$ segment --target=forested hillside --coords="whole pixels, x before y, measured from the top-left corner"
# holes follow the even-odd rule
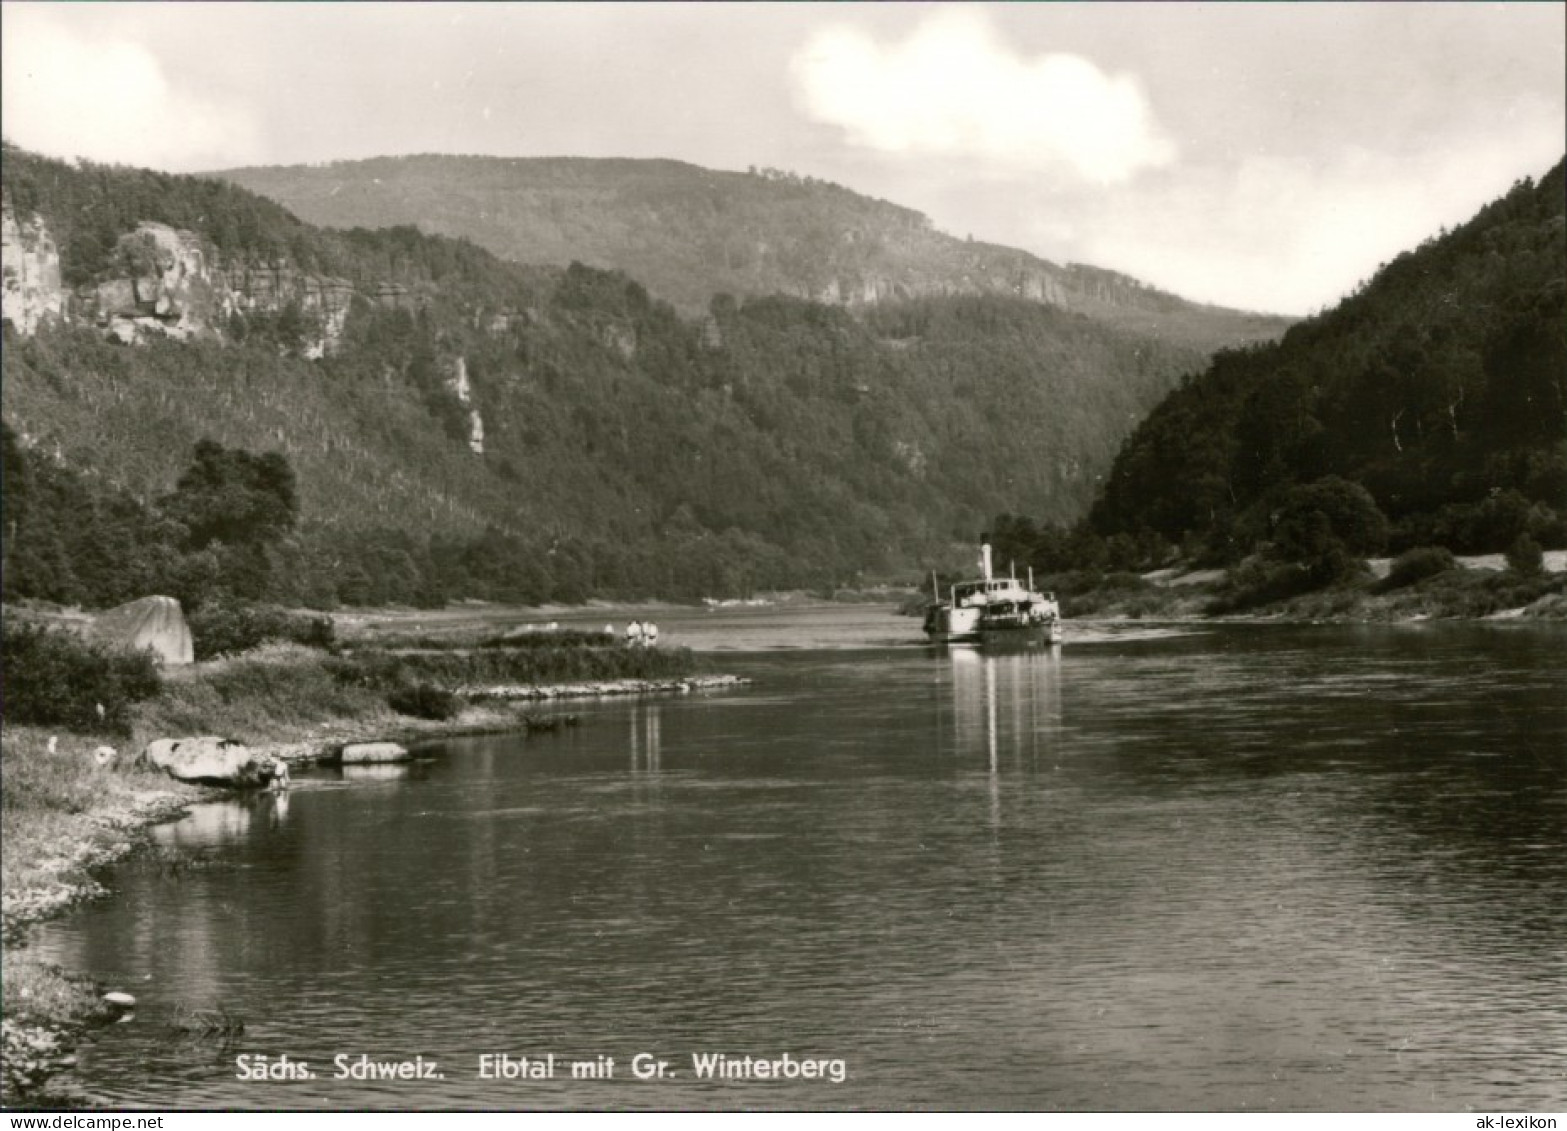
[[[1386,520],[1384,543],[1393,552],[1433,543],[1462,553],[1503,551],[1523,535],[1548,545],[1567,546],[1567,188],[1560,163],[1536,183],[1526,178],[1464,225],[1398,257],[1338,307],[1292,328],[1278,344],[1220,354],[1205,373],[1185,383],[1137,428],[1119,456],[1090,520],[1095,533],[1180,544],[1218,560],[1232,560],[1266,542],[1293,537],[1282,527],[1310,492],[1348,499],[1360,488]],[[1332,506],[1316,508],[1332,526]]]
[[[836,585],[917,570],[971,538],[985,515],[1011,508],[1066,523],[1081,516],[1123,436],[1205,354],[1025,299],[964,295],[882,303],[858,313],[796,298],[717,299],[706,317],[687,321],[625,274],[586,268],[521,268],[464,242],[400,229],[322,233],[254,194],[209,180],[46,160],[8,148],[2,170],[7,240],[3,408],[8,427],[6,594],[102,604],[151,587],[198,599],[204,591],[315,604],[432,601],[464,596],[514,600],[741,595],[762,588]],[[176,490],[206,440],[220,453],[277,453],[291,478],[292,518],[257,537],[195,533]]]
[[[466,238],[508,260],[527,263],[582,263],[626,272],[686,314],[701,314],[718,293],[748,298],[780,294],[854,307],[943,295],[1022,297],[1089,315],[1102,323],[1201,350],[1277,337],[1290,320],[1191,303],[1110,271],[1078,265],[1060,266],[1018,250],[943,234],[921,213],[826,182],[775,170],[727,173],[669,160],[426,156],[230,170],[217,175],[280,202],[311,223],[338,228],[416,224],[422,231]]]

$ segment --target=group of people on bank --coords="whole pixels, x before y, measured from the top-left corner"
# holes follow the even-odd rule
[[[659,631],[657,624],[650,622],[642,622],[633,620],[627,627],[625,633],[625,639],[628,646],[635,647],[652,647],[656,645],[658,639]]]

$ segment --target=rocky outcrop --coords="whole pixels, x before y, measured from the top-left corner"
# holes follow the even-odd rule
[[[376,305],[384,308],[413,310],[417,308],[418,302],[409,288],[402,284],[391,282],[382,282],[371,285],[368,289],[366,297]]]
[[[260,754],[233,740],[212,736],[176,739],[159,739],[148,744],[138,762],[162,770],[172,778],[190,784],[243,788],[261,788],[287,777],[286,763],[267,755]]]
[[[482,329],[491,336],[502,336],[513,332],[519,328],[527,326],[532,320],[526,312],[508,309],[494,312],[475,312],[475,326]]]
[[[96,639],[134,650],[151,649],[164,664],[189,664],[194,660],[192,636],[178,600],[164,596],[149,596],[121,605],[99,616],[90,629],[90,634]]]
[[[636,354],[638,341],[635,327],[628,323],[610,322],[600,327],[598,332],[600,340],[605,347],[614,353],[624,362],[631,362]]]
[[[1079,278],[1070,270],[1050,270],[1043,266],[976,258],[964,271],[951,275],[857,273],[834,276],[817,286],[798,288],[798,296],[826,304],[861,307],[915,298],[972,295],[1006,295],[1075,310],[1091,302],[1124,305],[1138,305],[1145,290],[1124,279],[1115,287],[1111,273],[1103,273],[1107,278]]]
[[[469,432],[468,441],[470,449],[476,454],[484,454],[484,426],[482,417],[474,402],[471,382],[469,377],[465,358],[460,356],[454,359],[452,373],[447,383],[459,401],[467,411],[469,419]]]
[[[460,695],[473,700],[546,700],[565,698],[635,695],[672,692],[679,693],[728,689],[749,684],[749,678],[728,675],[714,675],[661,680],[625,679],[580,683],[537,685],[499,685],[462,687],[457,691]]]
[[[338,348],[356,296],[383,308],[416,310],[419,301],[406,285],[393,282],[371,283],[362,290],[346,279],[304,272],[286,260],[260,261],[225,258],[216,246],[197,233],[146,220],[120,237],[102,278],[73,292],[63,284],[58,247],[45,222],[37,215],[18,217],[8,199],[0,202],[0,270],[3,274],[3,318],[26,337],[51,320],[96,325],[119,342],[134,344],[154,338],[185,339],[229,334],[233,316],[275,316],[291,311],[299,316],[302,355],[318,359]]]
[[[94,320],[122,342],[134,342],[151,333],[182,339],[191,337],[213,326],[225,315],[227,283],[214,279],[214,256],[197,236],[165,225],[147,222],[119,239],[114,258],[115,270],[122,273],[97,285],[89,303]]]
[[[132,344],[157,336],[179,339],[226,333],[233,315],[277,315],[292,308],[301,319],[303,355],[318,358],[332,351],[341,339],[356,290],[347,280],[301,272],[286,261],[224,263],[215,246],[196,234],[160,223],[142,222],[135,231],[121,237],[114,256],[115,274],[94,286],[81,302],[82,314],[121,342]]]
[[[411,753],[398,743],[385,741],[352,743],[343,746],[336,760],[345,766],[376,765],[405,762],[411,759]]]
[[[275,313],[292,306],[298,310],[312,330],[304,350],[305,357],[318,358],[334,350],[341,339],[356,291],[350,282],[343,279],[300,272],[283,259],[267,264],[240,264],[225,273],[232,308],[244,313]]]
[[[35,215],[19,218],[7,202],[0,202],[0,274],[3,278],[3,293],[0,297],[0,317],[25,336],[35,333],[39,326],[65,317],[66,293],[62,284],[59,255],[55,241],[42,219]]]

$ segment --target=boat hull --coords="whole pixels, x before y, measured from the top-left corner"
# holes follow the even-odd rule
[[[980,610],[973,608],[953,608],[944,604],[927,610],[923,631],[935,642],[979,639],[981,628]]]
[[[944,645],[948,644],[975,645],[997,649],[1035,647],[1043,645],[1057,645],[1062,643],[1062,633],[1059,625],[1042,625],[1024,628],[984,629],[962,634],[949,634],[927,633],[928,641],[933,644]]]
[[[995,645],[1029,645],[1042,643],[1059,644],[1062,640],[1062,630],[1059,618],[1045,621],[992,620],[979,615],[973,610],[938,608],[927,614],[924,631],[931,643],[960,643]]]

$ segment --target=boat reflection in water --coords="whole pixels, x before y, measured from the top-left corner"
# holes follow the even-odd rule
[[[998,652],[966,646],[953,646],[946,651],[951,674],[953,716],[952,729],[954,751],[967,769],[981,759],[989,774],[992,824],[1000,824],[1000,777],[1011,774],[1032,775],[1035,771],[1052,769],[1058,757],[1063,727],[1061,701],[1061,647]]]
[[[661,770],[661,732],[660,705],[654,701],[644,700],[635,704],[629,714],[630,732],[629,746],[632,773],[656,773]]]

